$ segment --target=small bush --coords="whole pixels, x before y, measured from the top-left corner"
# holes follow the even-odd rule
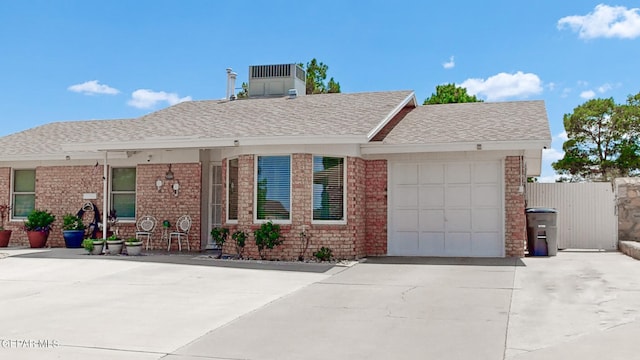
[[[248,234],[244,231],[236,230],[232,235],[232,239],[234,240],[235,244],[236,251],[238,256],[238,258],[242,259],[243,254],[245,245],[246,245],[246,240],[248,236]]]
[[[261,259],[265,259],[264,249],[272,249],[277,246],[279,246],[282,242],[280,231],[280,226],[269,221],[269,222],[261,224],[260,228],[256,229],[254,233],[255,240]]]
[[[313,256],[317,258],[318,260],[323,261],[329,261],[333,257],[331,249],[323,246],[317,251],[313,253]]]
[[[229,229],[220,227],[216,227],[212,229],[210,233],[212,238],[216,244],[217,245],[221,248],[222,248],[228,237],[229,231]]]

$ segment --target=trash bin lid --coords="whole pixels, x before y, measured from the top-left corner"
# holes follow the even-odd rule
[[[527,213],[557,213],[558,211],[556,209],[552,208],[529,208],[525,209],[526,214]]]

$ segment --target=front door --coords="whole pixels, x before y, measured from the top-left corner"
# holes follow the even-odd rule
[[[206,248],[209,249],[214,249],[218,247],[211,238],[210,234],[211,230],[215,227],[221,226],[222,222],[222,167],[218,164],[212,164],[210,168],[210,175],[209,204],[209,223],[207,233],[208,242]]]

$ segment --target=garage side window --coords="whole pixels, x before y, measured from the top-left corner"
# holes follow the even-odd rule
[[[313,221],[345,221],[344,206],[344,188],[344,158],[335,157],[313,156]]]
[[[238,219],[238,158],[234,159],[230,159],[228,162],[227,173],[228,174],[227,189],[228,208],[227,211],[228,216],[228,220],[235,221],[239,220]]]
[[[12,217],[18,219],[25,219],[31,211],[35,209],[35,169],[25,169],[23,170],[14,170],[13,194],[12,195],[13,210]]]
[[[256,220],[290,220],[291,196],[291,158],[288,156],[258,156],[257,160],[256,183]]]
[[[119,220],[135,220],[136,215],[135,211],[136,189],[136,168],[113,168],[112,171],[111,202],[111,207],[114,209]]]

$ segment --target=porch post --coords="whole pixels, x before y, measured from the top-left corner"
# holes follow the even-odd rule
[[[108,153],[106,150],[104,153],[103,176],[103,217],[102,221],[103,227],[102,234],[102,238],[105,239],[107,238],[107,220],[109,212],[108,207],[108,195],[107,193],[108,189],[108,185],[107,181],[108,177],[108,166],[107,168]]]

